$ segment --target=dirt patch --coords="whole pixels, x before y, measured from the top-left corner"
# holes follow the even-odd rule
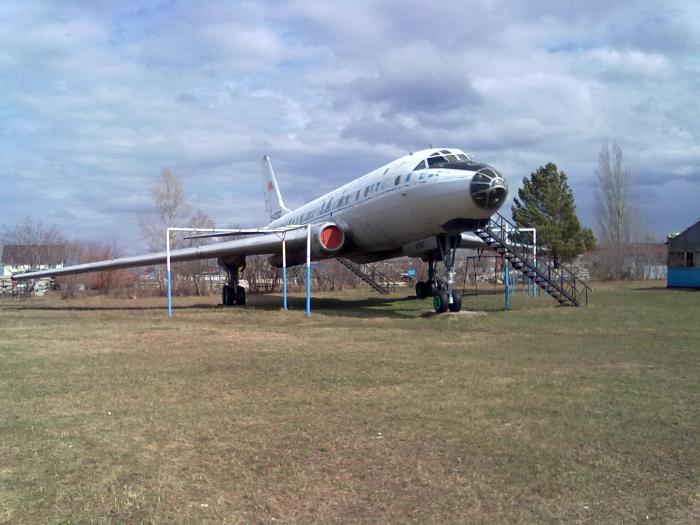
[[[486,316],[488,312],[482,311],[462,310],[458,312],[447,312],[439,314],[434,311],[422,312],[418,315],[423,318],[432,318],[437,316],[458,317],[479,317]]]

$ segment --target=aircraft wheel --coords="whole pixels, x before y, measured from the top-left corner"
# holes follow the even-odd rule
[[[226,285],[223,286],[222,291],[222,302],[224,306],[227,306],[231,305],[231,291],[230,286],[226,284]]]
[[[425,299],[426,297],[425,283],[422,281],[418,281],[415,286],[416,296],[419,299]]]
[[[434,281],[430,281],[425,283],[426,292],[426,296],[434,296],[438,291],[438,284]]]
[[[242,306],[246,304],[246,293],[245,289],[241,286],[236,286],[236,299],[235,304],[240,305]]]
[[[453,290],[452,295],[452,303],[450,303],[448,307],[451,312],[459,312],[462,307],[462,297],[460,292]]]
[[[449,302],[447,293],[444,291],[438,291],[433,297],[433,304],[434,308],[437,313],[443,313],[447,311]]]

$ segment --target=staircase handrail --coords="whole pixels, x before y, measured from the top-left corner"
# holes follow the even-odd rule
[[[517,242],[514,243],[508,239],[509,233],[513,232],[520,233],[519,227],[498,212],[489,221],[497,226],[489,229],[501,231],[500,241],[537,272],[542,272],[538,267],[540,262],[544,262],[547,269],[548,279],[551,281],[559,281],[559,286],[565,293],[572,295],[572,299],[577,302],[581,291],[577,287],[578,282],[584,287],[585,301],[587,304],[588,296],[588,291],[592,291],[592,288],[565,266],[555,266],[550,254],[546,250],[547,257],[536,256],[529,250],[533,246]],[[565,282],[569,284],[570,292],[565,291]],[[552,279],[552,273],[554,273],[554,279]]]

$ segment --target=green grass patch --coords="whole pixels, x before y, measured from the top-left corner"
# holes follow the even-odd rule
[[[167,321],[163,299],[126,300],[95,298],[64,301],[50,297],[0,303],[0,523],[167,523],[171,522],[262,523],[333,522],[502,523],[700,523],[700,396],[700,293],[668,290],[656,284],[597,285],[588,308],[563,308],[551,299],[516,296],[505,313],[501,294],[464,298],[466,313],[426,317],[432,302],[356,291],[314,296],[312,319],[305,319],[303,296],[291,297],[289,313],[279,311],[280,297],[254,295],[245,309],[218,307],[214,298],[175,298],[174,319]]]

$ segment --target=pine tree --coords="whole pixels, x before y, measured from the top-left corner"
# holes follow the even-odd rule
[[[595,246],[595,237],[590,229],[582,227],[577,217],[573,194],[568,184],[566,174],[553,163],[540,167],[528,177],[523,178],[523,186],[519,191],[512,208],[513,218],[518,226],[537,228],[537,241],[546,247],[553,259],[556,268],[562,262],[571,262],[576,256]]]

